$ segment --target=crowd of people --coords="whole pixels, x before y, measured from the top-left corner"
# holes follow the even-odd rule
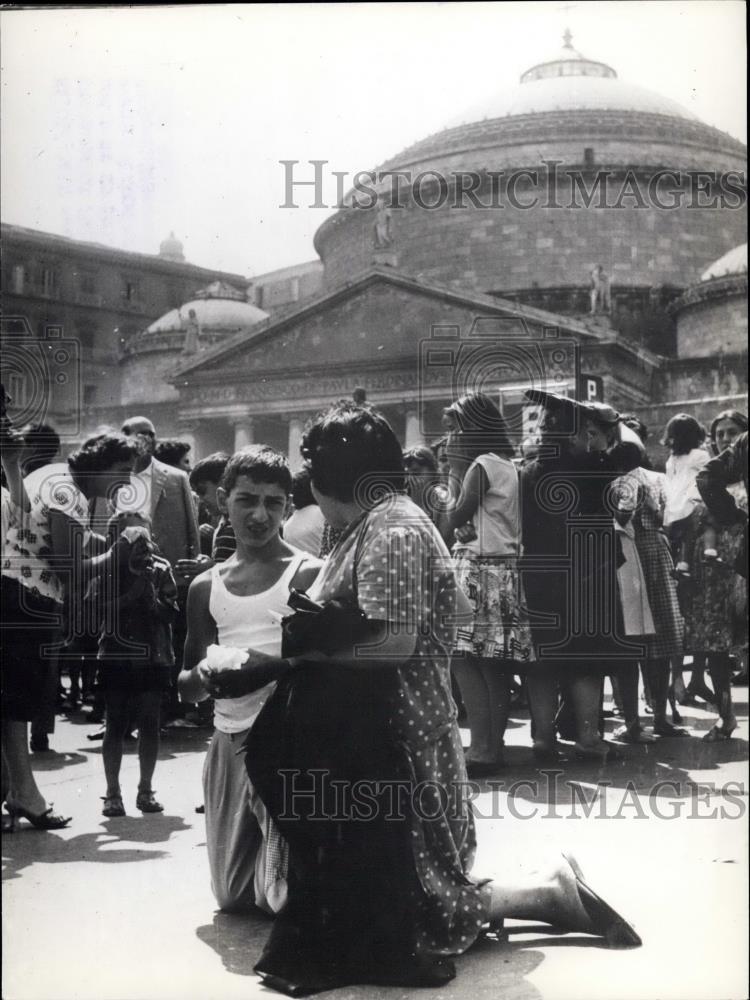
[[[532,756],[540,766],[574,757],[600,765],[617,756],[619,745],[690,737],[679,707],[699,698],[718,715],[705,741],[728,741],[736,727],[731,684],[747,679],[747,416],[731,409],[717,414],[708,431],[689,413],[670,418],[660,440],[669,453],[664,473],[651,467],[648,430],[636,416],[531,389],[526,398],[543,411],[538,438],[518,453],[501,412],[484,393],[464,394],[444,410],[442,440],[405,451],[385,418],[365,401],[341,401],[310,423],[302,441],[303,470],[292,476],[288,457],[263,444],[190,462],[187,443],[159,440],[152,421],[139,415],[89,439],[59,462],[59,440],[52,427],[2,428],[2,674],[4,830],[24,819],[38,829],[60,829],[72,821],[49,806],[35,782],[30,754],[47,752],[61,698],[70,712],[89,701],[92,720],[103,720],[104,816],[127,814],[120,774],[124,745],[136,729],[139,775],[134,806],[144,814],[163,811],[152,784],[161,740],[171,725],[213,728],[202,776],[210,884],[221,910],[263,909],[276,919],[257,969],[272,987],[318,989],[355,982],[440,985],[455,975],[450,959],[506,917],[540,921],[632,946],[640,942],[632,927],[587,886],[576,859],[566,856],[550,872],[510,886],[470,875],[476,838],[466,779],[499,773],[510,714],[530,711]],[[287,775],[330,774],[332,787],[370,785],[370,813],[331,809],[330,789],[300,785],[301,808],[289,811]],[[393,811],[393,788],[427,788],[431,810]],[[605,679],[622,723],[605,739]]]

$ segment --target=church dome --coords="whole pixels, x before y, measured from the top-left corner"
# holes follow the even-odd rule
[[[734,248],[710,265],[701,276],[701,282],[732,275],[747,274],[748,268],[748,244],[744,243]]]
[[[146,336],[174,332],[186,332],[192,311],[201,328],[207,332],[218,333],[236,332],[254,325],[268,318],[268,313],[244,300],[211,297],[213,298],[196,298],[170,311],[148,326],[141,336]]]
[[[521,75],[520,84],[471,107],[454,124],[506,117],[549,112],[611,110],[657,114],[698,122],[698,118],[677,102],[642,87],[620,80],[615,70],[606,64],[588,59],[573,48],[570,32],[565,31],[563,48],[554,57],[527,70]]]
[[[177,262],[185,262],[183,242],[176,238],[174,232],[170,232],[169,236],[160,243],[159,254],[161,258]]]
[[[121,356],[122,404],[133,405],[143,402],[169,402],[178,399],[177,389],[168,381],[172,373],[184,359],[186,352],[196,353],[210,348],[237,333],[250,329],[268,318],[268,313],[246,301],[246,292],[221,281],[216,281],[195,294],[194,298],[160,317],[126,343]]]
[[[554,297],[577,288],[586,299],[592,267],[601,263],[616,289],[683,289],[698,280],[707,262],[746,237],[746,214],[740,191],[733,206],[718,199],[709,207],[691,205],[691,180],[702,172],[744,176],[747,168],[746,148],[739,140],[705,123],[675,101],[619,78],[615,68],[577,52],[567,32],[560,53],[525,70],[516,86],[486,100],[461,117],[463,121],[414,143],[376,168],[380,196],[387,201],[396,171],[404,179],[399,188],[399,204],[391,204],[386,234],[377,225],[376,211],[350,207],[362,202],[355,189],[344,198],[343,206],[320,225],[313,240],[324,265],[324,281],[329,288],[350,280],[378,261],[424,281],[502,296],[526,296],[547,288]],[[652,181],[676,176],[680,194],[672,206],[653,194]]]

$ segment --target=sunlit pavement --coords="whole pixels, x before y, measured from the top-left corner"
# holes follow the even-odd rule
[[[329,994],[337,998],[412,997],[572,1000],[731,1000],[748,997],[745,912],[747,885],[747,688],[734,688],[740,727],[730,742],[709,745],[700,740],[715,718],[700,708],[684,708],[685,723],[696,736],[623,749],[623,759],[603,767],[566,761],[558,774],[540,772],[531,761],[527,712],[507,730],[506,768],[479,785],[477,875],[513,875],[518,868],[553,862],[562,848],[573,851],[590,884],[632,921],[645,942],[640,949],[619,951],[585,935],[553,935],[541,927],[510,923],[505,939],[485,939],[457,962],[458,976],[448,987],[433,991],[358,986]],[[60,719],[50,742],[56,752],[33,757],[39,784],[59,812],[75,817],[68,830],[40,833],[22,823],[20,830],[3,838],[3,996],[8,1000],[162,1000],[229,1000],[273,996],[252,973],[270,924],[263,918],[218,915],[208,884],[203,817],[194,811],[201,801],[200,773],[209,732],[183,729],[165,739],[154,782],[166,813],[142,816],[135,808],[138,761],[130,748],[122,765],[127,818],[102,818],[103,777],[100,745],[85,738],[97,729],[81,715]],[[582,803],[594,799],[588,818]]]

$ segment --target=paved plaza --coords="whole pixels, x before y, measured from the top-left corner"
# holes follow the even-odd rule
[[[722,744],[704,744],[698,737],[623,749],[623,759],[600,769],[575,762],[563,763],[560,774],[542,774],[531,762],[527,713],[520,713],[507,731],[506,765],[476,799],[479,850],[474,873],[500,876],[553,861],[563,847],[576,854],[591,884],[633,921],[645,944],[639,950],[617,951],[586,935],[556,935],[541,927],[512,923],[503,938],[487,938],[458,961],[458,977],[446,988],[433,991],[364,986],[331,992],[332,998],[500,998],[510,1000],[732,1000],[747,997],[745,902],[747,882],[747,688],[734,688],[741,725],[735,740]],[[75,818],[68,829],[51,833],[34,832],[27,825],[3,839],[3,996],[8,1000],[242,1000],[275,996],[252,973],[270,925],[265,918],[217,914],[208,883],[204,821],[194,810],[201,801],[200,773],[209,734],[207,730],[176,730],[164,739],[154,785],[166,807],[164,815],[143,816],[134,809],[138,761],[131,746],[122,765],[127,818],[104,820],[100,812],[104,787],[100,745],[85,738],[97,730],[81,714],[59,719],[52,754],[34,756],[36,779],[57,810]],[[696,737],[708,730],[714,717],[700,708],[685,708],[685,720]],[[585,819],[581,802],[596,797],[591,814]]]

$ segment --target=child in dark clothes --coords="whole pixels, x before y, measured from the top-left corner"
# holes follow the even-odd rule
[[[108,525],[108,536],[113,545],[121,535],[145,534],[152,549],[144,561],[134,562],[121,559],[113,576],[99,582],[97,594],[89,595],[97,600],[102,616],[98,656],[98,681],[106,703],[106,730],[103,743],[103,757],[107,786],[102,814],[109,817],[125,815],[119,779],[124,740],[132,716],[137,719],[140,774],[136,806],[142,812],[161,812],[164,808],[155,798],[151,783],[159,748],[160,705],[163,692],[170,687],[170,668],[174,662],[171,624],[178,612],[177,589],[170,567],[151,540],[149,522],[139,514],[121,513],[112,518]]]

